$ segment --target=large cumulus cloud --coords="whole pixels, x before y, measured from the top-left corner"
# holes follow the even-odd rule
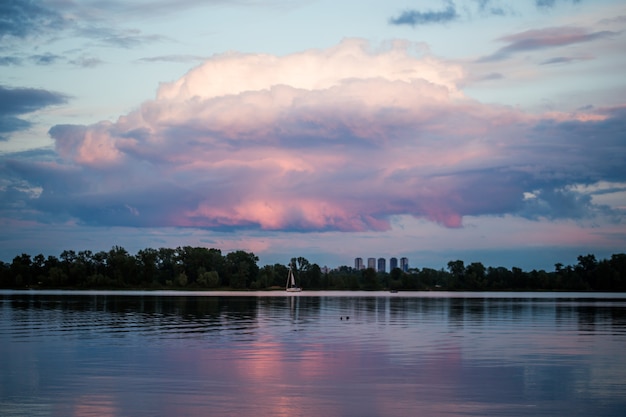
[[[571,196],[583,189],[575,186],[603,181],[624,182],[624,109],[602,109],[593,113],[533,115],[508,107],[484,104],[468,98],[458,88],[465,76],[461,67],[430,57],[416,44],[395,41],[377,47],[359,40],[347,40],[333,48],[281,56],[230,53],[214,56],[176,81],[160,85],[157,96],[115,122],[100,122],[89,126],[57,125],[50,130],[60,160],[36,164],[12,164],[8,169],[42,191],[23,199],[40,216],[63,214],[86,223],[111,225],[204,227],[217,229],[258,228],[269,230],[330,230],[353,231],[389,229],[392,216],[409,214],[451,227],[460,227],[464,216],[516,214],[527,217],[586,217],[598,209],[589,198]],[[578,206],[564,209],[559,203]]]

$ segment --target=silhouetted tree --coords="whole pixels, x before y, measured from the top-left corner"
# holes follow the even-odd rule
[[[243,251],[234,251],[223,257],[220,250],[186,246],[177,248],[144,249],[132,256],[123,247],[115,246],[110,250],[100,252],[64,250],[58,258],[51,256],[20,254],[10,264],[0,261],[0,288],[40,287],[45,288],[131,288],[144,287],[213,288],[222,287],[263,289],[269,287],[284,287],[287,278],[288,266],[277,264],[259,269],[257,255]],[[447,262],[448,270],[412,269],[407,273],[395,268],[389,273],[378,273],[374,270],[357,270],[344,265],[323,275],[319,266],[303,257],[293,258],[294,270],[298,277],[298,284],[309,289],[375,289],[386,288],[414,290],[434,289],[451,290],[581,290],[626,291],[626,254],[613,254],[610,259],[597,260],[594,254],[580,255],[575,266],[556,263],[554,271],[534,270],[526,272],[519,268],[485,267],[479,262],[473,262],[466,266],[461,260]]]
[[[362,271],[362,288],[366,290],[374,290],[378,289],[378,279],[376,271],[372,268],[367,268]]]
[[[255,279],[258,275],[259,269],[257,265],[258,257],[252,253],[250,253],[240,250],[227,254],[226,259],[228,274],[229,285],[234,288],[248,288],[253,279]]]
[[[451,277],[450,281],[448,285],[450,289],[464,288],[465,284],[464,273],[465,275],[465,268],[463,260],[457,260],[455,261],[451,261],[447,264]]]

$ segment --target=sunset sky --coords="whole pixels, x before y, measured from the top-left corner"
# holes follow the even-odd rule
[[[410,267],[445,268],[449,260],[479,261],[489,266],[553,269],[556,262],[574,266],[578,255],[592,253],[600,260],[626,251],[626,3],[622,0],[357,0],[168,0],[151,1],[7,0],[0,7],[0,259],[7,262],[20,253],[58,255],[65,249],[100,251],[119,244],[133,254],[140,249],[192,245],[255,252],[261,265],[287,262],[298,255],[322,266],[353,265],[354,257],[409,257]]]

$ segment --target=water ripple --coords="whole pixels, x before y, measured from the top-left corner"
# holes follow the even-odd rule
[[[28,416],[103,415],[108,416],[215,415],[268,416],[307,415],[403,416],[410,415],[591,415],[618,416],[626,408],[626,299],[530,296],[406,297],[386,294],[347,296],[224,296],[120,294],[0,294],[0,416]]]

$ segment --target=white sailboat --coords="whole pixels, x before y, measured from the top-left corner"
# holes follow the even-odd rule
[[[295,284],[295,279],[291,268],[290,267],[286,286],[286,291],[289,292],[299,292],[303,290]]]

